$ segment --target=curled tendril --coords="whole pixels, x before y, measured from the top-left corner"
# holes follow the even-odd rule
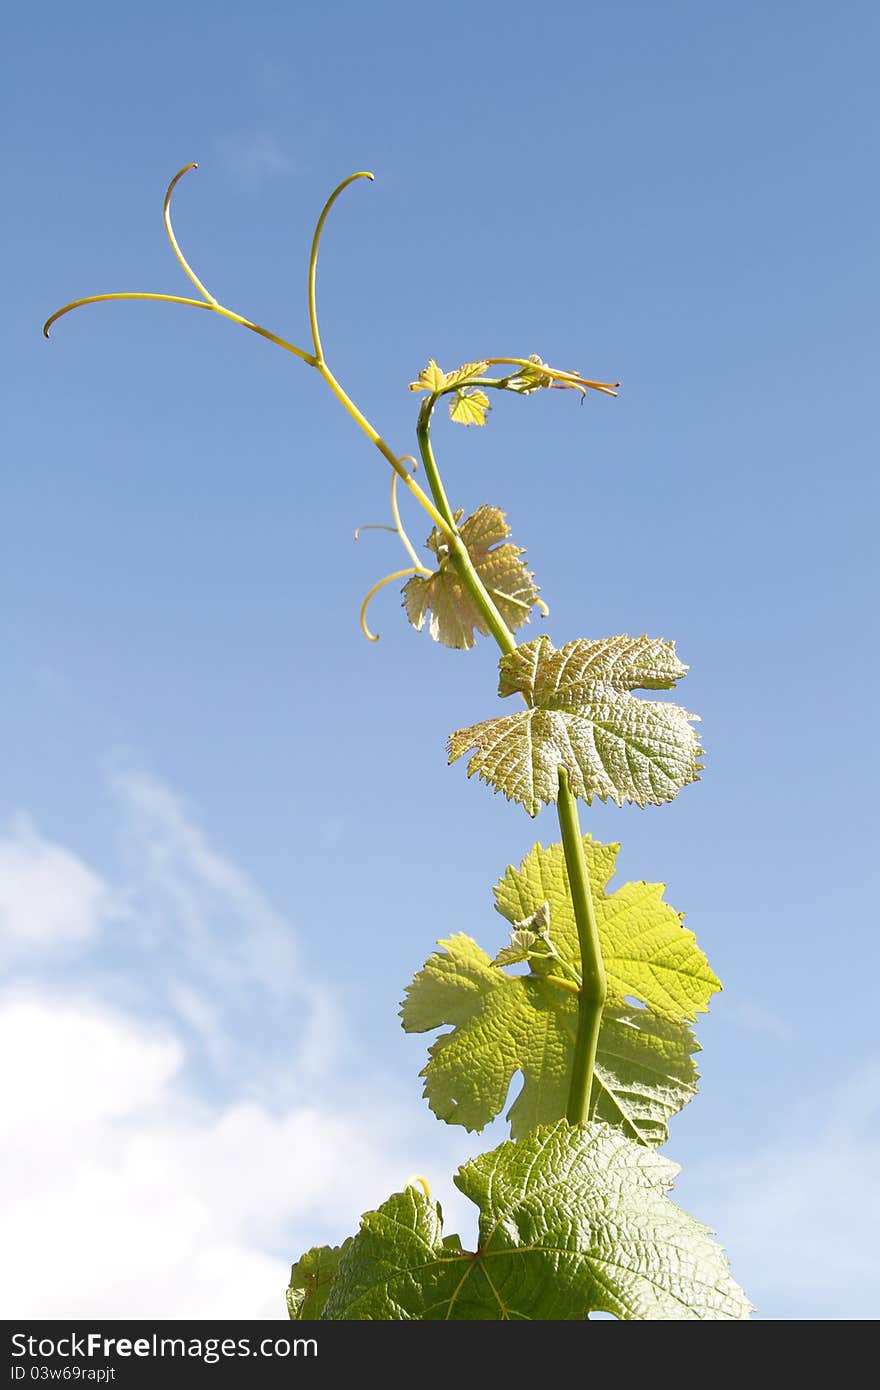
[[[318,322],[316,298],[316,281],[318,254],[320,242],[326,220],[336,200],[349,185],[360,179],[374,180],[374,175],[368,171],[359,171],[344,179],[331,194],[323,208],[317,222],[311,248],[308,275],[308,293],[309,313],[316,363],[323,363],[324,357]]]
[[[413,569],[400,573],[415,573],[428,578],[432,572],[422,564],[401,520],[397,496],[398,473],[393,471],[391,479],[391,508],[394,524],[366,524],[358,527],[354,532],[354,539],[358,540],[364,530],[381,530],[397,535],[413,562]],[[365,608],[377,589],[373,589],[369,593],[361,611],[361,626],[370,640],[379,640],[371,635],[365,625],[364,618]],[[413,463],[413,473],[418,469],[418,461],[410,455],[401,457],[398,461],[401,465],[405,463]],[[389,581],[383,580],[377,588]]]
[[[375,642],[379,640],[380,634],[371,632],[366,621],[366,615],[367,609],[374,596],[386,585],[396,580],[426,572],[420,565],[418,568],[410,567],[390,573],[377,582],[368,592],[363,601],[360,612],[360,625],[363,633],[370,642]]]
[[[397,491],[398,474],[393,472],[391,482],[391,507],[395,530],[418,573],[426,576],[431,573],[421,562],[415,549],[410,540],[402,523],[398,506]],[[413,466],[413,474],[418,470],[418,461],[412,456],[404,456],[399,460],[400,464],[411,462]]]
[[[167,235],[175,255],[185,273],[199,291],[204,299],[216,306],[219,302],[207,289],[192,269],[183,254],[176,237],[171,220],[171,203],[174,191],[179,181],[189,172],[198,169],[198,162],[192,162],[179,170],[172,179],[166,191],[163,206],[163,219]]]
[[[367,523],[355,528],[352,536],[355,541],[359,540],[361,533],[367,530],[382,530],[396,535],[396,528],[386,524]]]
[[[411,1187],[420,1186],[423,1190],[428,1200],[431,1201],[431,1192],[429,1184],[426,1178],[420,1174],[414,1174],[407,1181],[406,1186]]]

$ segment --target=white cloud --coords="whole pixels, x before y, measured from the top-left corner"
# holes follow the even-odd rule
[[[0,1214],[5,1254],[0,1270],[0,1301],[6,1317],[284,1318],[283,1296],[291,1260],[311,1244],[356,1230],[358,1215],[405,1182],[414,1165],[411,1141],[390,1100],[337,1114],[324,1104],[297,1105],[277,1112],[255,1102],[209,1106],[190,1095],[182,1081],[183,1051],[178,1042],[100,1006],[33,995],[0,1003],[0,1048],[19,1060],[7,1076],[4,1132],[0,1144]]]
[[[66,849],[41,837],[26,817],[17,817],[0,841],[0,948],[5,956],[35,956],[45,952],[79,946],[95,937],[110,905],[107,889],[100,877]]]
[[[4,1233],[0,1304],[11,1317],[281,1317],[290,1262],[311,1244],[339,1240],[356,1229],[358,1218],[419,1170],[444,1178],[474,1144],[462,1131],[440,1131],[415,1107],[398,1108],[393,1088],[351,1052],[331,996],[304,968],[294,932],[242,869],[218,852],[177,797],[154,779],[130,772],[115,779],[124,866],[108,886],[72,853],[43,839],[23,820],[0,845],[0,898],[7,937],[23,944],[21,984],[0,997],[0,1055],[7,1059],[0,1086],[4,1123],[0,1140],[0,1228]],[[446,1204],[453,1219],[467,1205],[454,1194]],[[54,948],[63,941],[71,948],[59,965]],[[51,963],[39,948],[53,945]]]
[[[880,1134],[880,1063],[873,1063],[832,1094],[809,1093],[787,1117],[785,1135],[751,1153],[685,1170],[679,1181],[682,1205],[713,1225],[729,1251],[734,1272],[756,1304],[759,1318],[763,1309],[785,1309],[779,1316],[810,1319],[875,1319],[878,1313],[877,1292],[880,1287]]]

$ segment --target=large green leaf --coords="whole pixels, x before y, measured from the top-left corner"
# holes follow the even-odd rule
[[[711,996],[722,987],[692,932],[682,925],[682,916],[663,899],[664,885],[637,881],[624,884],[614,892],[607,892],[615,867],[620,845],[599,843],[586,834],[583,843],[611,1001],[621,1003],[629,996],[639,999],[656,1014],[675,1020],[691,1018],[706,1010]],[[494,891],[497,909],[513,925],[534,914],[545,901],[549,904],[552,939],[559,952],[576,969],[580,959],[577,932],[562,843],[545,847],[537,843],[517,868],[509,867]],[[537,961],[533,968],[539,971],[547,968]]]
[[[351,1237],[338,1247],[315,1247],[306,1252],[292,1268],[290,1283],[286,1292],[286,1298],[289,1317],[296,1320],[315,1320],[321,1317],[331,1287],[335,1278],[340,1260],[352,1243]]]
[[[678,1168],[652,1151],[630,1143],[620,1132],[597,1122],[571,1129],[564,1121],[535,1131],[519,1143],[509,1142],[461,1167],[455,1185],[480,1208],[478,1251],[464,1252],[457,1237],[443,1238],[440,1206],[412,1187],[363,1217],[359,1232],[342,1257],[321,1316],[328,1320],[581,1320],[598,1310],[626,1320],[743,1320],[752,1307],[731,1276],[724,1253],[701,1224],[681,1211],[666,1195]]]
[[[454,733],[449,740],[450,763],[473,749],[467,770],[525,806],[531,816],[557,797],[559,768],[565,768],[573,793],[589,802],[594,798],[647,805],[670,801],[683,786],[699,778],[701,749],[690,721],[697,717],[671,703],[638,699],[630,693],[635,689],[670,689],[686,669],[675,657],[674,643],[625,635],[595,641],[579,638],[557,651],[546,636],[533,640],[501,658],[499,695],[522,694],[528,707],[512,715],[494,718]]]
[[[409,1032],[423,1032],[453,1023],[453,1031],[441,1035],[429,1049],[424,1094],[437,1118],[478,1131],[502,1112],[514,1074],[522,1072],[523,1088],[507,1114],[513,1139],[565,1115],[577,1019],[575,994],[540,975],[508,976],[468,936],[458,935],[440,943],[443,950],[432,955],[409,988],[402,1011],[403,1027]],[[647,1011],[612,1002],[604,1010],[594,1072],[593,1117],[619,1126],[633,1141],[658,1146],[668,1138],[667,1121],[695,1095],[697,1074],[691,1055],[699,1049],[688,1024],[656,1017]]]
[[[515,1073],[522,1073],[523,1088],[507,1115],[514,1139],[566,1113],[576,1025],[576,997],[564,967],[547,955],[529,951],[539,939],[524,922],[547,928],[558,956],[577,973],[581,961],[562,845],[536,846],[517,869],[510,868],[495,889],[497,907],[513,926],[512,943],[492,960],[470,937],[460,934],[442,942],[408,988],[402,1009],[403,1028],[410,1033],[452,1027],[432,1044],[423,1074],[429,1107],[443,1120],[478,1131],[502,1112]],[[632,1139],[651,1146],[666,1142],[668,1120],[693,1098],[698,1077],[692,1057],[699,1047],[686,1020],[705,1010],[719,983],[694,937],[663,897],[663,885],[629,882],[613,893],[606,892],[619,848],[584,838],[584,847],[608,984],[595,1066],[592,1116],[618,1126]],[[529,957],[529,973],[510,975],[499,967]],[[648,1007],[632,1007],[633,997]]]
[[[522,561],[523,549],[507,541],[510,533],[503,511],[484,504],[460,525],[460,534],[476,570],[508,627],[515,631],[525,623],[538,598],[538,590],[532,575]],[[444,538],[435,528],[426,543],[438,561],[437,571],[428,577],[414,576],[403,588],[404,601],[409,621],[420,631],[430,613],[429,631],[433,639],[451,648],[470,649],[475,643],[474,629],[486,636],[489,631],[481,614],[459,578]],[[458,512],[455,519],[458,524],[462,513]]]

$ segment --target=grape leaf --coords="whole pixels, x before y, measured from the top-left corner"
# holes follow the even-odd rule
[[[417,380],[409,384],[409,391],[427,391],[434,394],[454,386],[459,386],[484,375],[488,365],[486,360],[467,363],[451,372],[447,373],[440,369],[435,360],[431,358],[426,368],[422,370]]]
[[[523,1073],[523,1089],[506,1115],[516,1140],[540,1125],[565,1116],[577,1020],[577,995],[542,975],[506,975],[470,937],[459,934],[441,942],[409,987],[401,1013],[406,1032],[425,1032],[451,1023],[455,1027],[432,1043],[424,1071],[424,1096],[439,1119],[479,1131],[501,1113],[516,1071]],[[668,1138],[667,1121],[690,1101],[696,1091],[697,1073],[691,1055],[699,1049],[688,1024],[656,1017],[648,1011],[612,1002],[604,1009],[595,1065],[592,1116],[618,1126],[635,1142],[660,1146]]]
[[[522,561],[523,549],[507,541],[510,530],[500,509],[483,505],[460,525],[460,534],[476,570],[508,627],[515,631],[528,621],[530,611],[537,601],[539,591],[530,572]],[[404,604],[410,622],[420,632],[430,612],[429,630],[433,639],[451,648],[470,649],[475,643],[474,629],[486,636],[489,631],[482,616],[459,578],[444,539],[436,528],[428,538],[427,545],[437,558],[439,567],[430,577],[414,576],[403,588]],[[463,513],[458,511],[455,516],[457,525]]]
[[[664,885],[630,881],[611,893],[606,891],[615,870],[619,844],[603,844],[586,834],[583,843],[607,980],[609,1000],[622,1004],[630,995],[641,1001],[656,1014],[672,1020],[691,1019],[706,1011],[712,995],[722,988],[692,932],[682,925],[682,916],[663,900]],[[514,926],[547,901],[554,946],[569,964],[579,969],[580,956],[576,923],[568,883],[563,846],[559,843],[546,847],[537,843],[516,869],[510,866],[494,890],[497,910]],[[552,962],[534,961],[531,968],[537,973],[552,971]]]
[[[412,1033],[450,1026],[429,1048],[424,1094],[438,1118],[479,1131],[502,1111],[514,1074],[522,1072],[523,1088],[507,1115],[513,1139],[565,1115],[576,1027],[576,999],[556,960],[532,953],[529,975],[506,975],[497,967],[517,957],[492,960],[469,936],[457,935],[443,942],[409,986],[402,1010],[403,1029]],[[594,1074],[593,1116],[621,1127],[631,1139],[654,1146],[666,1142],[668,1120],[693,1098],[698,1077],[692,1057],[699,1048],[686,1021],[704,1009],[720,985],[693,935],[663,898],[663,886],[629,882],[610,895],[605,890],[614,871],[618,847],[584,837],[584,847],[608,984]],[[510,867],[495,890],[497,908],[517,929],[540,913],[558,955],[577,971],[581,958],[561,843],[547,848],[537,844],[517,869]],[[647,1008],[630,1007],[631,998],[643,1001]]]
[[[499,695],[522,694],[529,708],[457,731],[449,739],[449,763],[474,749],[466,770],[523,805],[531,816],[557,797],[559,768],[565,768],[572,791],[590,803],[594,797],[618,803],[657,804],[672,800],[682,787],[699,778],[701,749],[690,721],[697,717],[670,703],[637,699],[630,693],[634,689],[669,689],[687,669],[675,658],[674,643],[624,635],[600,640],[576,639],[557,651],[547,637],[536,638],[501,658]]]
[[[752,1307],[730,1274],[726,1257],[705,1228],[670,1201],[667,1193],[679,1168],[654,1152],[629,1143],[617,1130],[596,1122],[573,1128],[563,1122],[538,1129],[517,1144],[509,1142],[461,1167],[455,1185],[480,1208],[480,1232],[477,1252],[465,1252],[457,1238],[443,1239],[441,1207],[412,1187],[363,1217],[359,1231],[341,1258],[321,1317],[330,1320],[582,1320],[599,1310],[625,1320],[743,1320]]]
[[[491,407],[489,399],[484,391],[476,389],[456,391],[450,401],[450,417],[453,422],[469,425],[483,426],[486,422],[487,414]]]
[[[341,1258],[352,1244],[352,1237],[338,1247],[315,1247],[304,1254],[292,1268],[290,1284],[286,1292],[287,1305],[289,1317],[295,1320],[317,1320],[321,1316]]]

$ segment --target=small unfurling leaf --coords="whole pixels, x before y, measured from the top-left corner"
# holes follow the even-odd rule
[[[528,960],[533,949],[541,939],[535,932],[527,929],[518,929],[511,932],[509,944],[501,949],[492,962],[493,966],[500,967],[519,963]]]

